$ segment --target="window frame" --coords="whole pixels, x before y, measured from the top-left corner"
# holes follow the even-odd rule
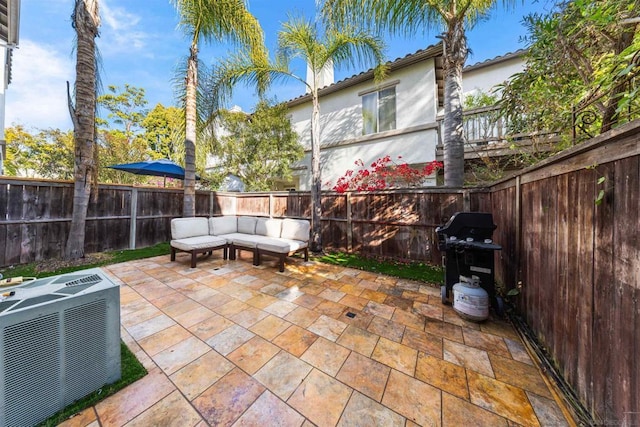
[[[370,135],[378,133],[397,129],[397,101],[396,103],[397,94],[396,87],[399,81],[398,80],[367,90],[358,93],[361,99],[362,121],[362,135]],[[367,117],[368,112],[371,112],[371,117]],[[386,110],[388,115],[383,115]],[[372,111],[375,106],[375,113]]]

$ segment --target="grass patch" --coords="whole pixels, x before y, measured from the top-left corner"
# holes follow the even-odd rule
[[[107,385],[70,405],[39,424],[39,426],[55,426],[63,422],[75,414],[85,409],[94,405],[105,398],[114,394],[118,391],[146,375],[147,371],[123,342],[121,342],[121,379],[112,384]]]
[[[168,255],[170,252],[170,244],[167,242],[148,247],[139,249],[127,250],[109,251],[95,254],[89,254],[78,260],[69,261],[65,260],[55,259],[9,267],[4,268],[0,270],[4,277],[17,277],[17,276],[42,278],[54,275],[63,274],[89,268],[97,267],[129,261],[163,255]]]
[[[443,283],[444,279],[444,273],[442,268],[419,262],[404,262],[389,260],[383,260],[365,257],[355,254],[350,254],[338,252],[325,254],[314,258],[317,261],[345,267],[349,267],[371,272],[380,273],[395,277],[420,281],[439,285]]]

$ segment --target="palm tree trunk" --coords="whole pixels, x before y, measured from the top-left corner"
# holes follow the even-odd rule
[[[197,65],[198,47],[195,41],[191,46],[188,61],[186,83],[186,105],[185,118],[186,122],[185,139],[185,175],[184,184],[183,217],[191,217],[195,216],[195,160],[196,128],[196,118],[197,112],[196,108],[197,88]]]
[[[312,91],[313,108],[311,126],[311,146],[312,150],[311,159],[311,172],[312,176],[311,195],[311,245],[310,249],[314,252],[322,252],[321,225],[322,208],[321,201],[321,182],[320,159],[320,110],[318,96],[316,86]]]
[[[447,32],[444,37],[443,68],[445,81],[444,110],[444,133],[443,137],[444,153],[444,168],[445,186],[454,187],[462,187],[464,183],[464,147],[462,93],[462,71],[468,52],[465,33],[462,20],[450,24]]]
[[[71,224],[64,255],[68,259],[76,259],[84,256],[85,226],[87,211],[95,169],[94,154],[96,97],[96,50],[95,39],[98,34],[98,28],[100,24],[98,8],[98,0],[76,0],[72,24],[77,34],[77,49],[75,95],[76,104],[72,112],[74,127],[75,153],[74,178],[74,193],[72,217]]]

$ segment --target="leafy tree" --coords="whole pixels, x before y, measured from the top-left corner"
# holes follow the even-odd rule
[[[108,118],[112,120],[112,123],[121,127],[121,131],[129,141],[133,140],[138,132],[142,129],[142,123],[147,113],[144,107],[149,103],[145,98],[145,92],[144,88],[139,88],[125,84],[124,90],[119,93],[120,87],[111,84],[108,88],[109,93],[102,95],[97,98],[98,105],[108,110]],[[112,127],[109,122],[103,119],[97,119],[97,123],[103,127],[108,129]]]
[[[611,0],[594,2],[582,0],[559,2],[553,11],[546,15],[534,14],[526,17],[528,52],[526,58],[527,68],[506,85],[503,92],[502,108],[516,132],[528,132],[540,130],[560,131],[567,141],[572,139],[571,130],[574,126],[574,119],[583,124],[587,137],[606,130],[640,115],[640,99],[637,94],[640,88],[634,81],[640,70],[640,39],[638,14],[640,3],[636,0]]]
[[[130,142],[122,131],[104,131],[100,133],[98,146],[99,154],[100,166],[98,174],[99,182],[108,183],[133,184],[140,184],[149,182],[148,176],[134,174],[109,168],[107,166],[116,164],[129,163],[141,161],[148,159],[148,153],[146,142],[141,137],[137,136]]]
[[[94,147],[95,143],[96,93],[97,76],[96,67],[96,46],[95,39],[98,35],[100,20],[98,6],[98,0],[75,0],[72,18],[72,25],[76,33],[76,63],[75,106],[69,99],[69,107],[74,127],[75,154],[74,177],[74,193],[72,218],[64,255],[68,259],[76,259],[84,256],[85,226],[87,211],[92,185],[96,183],[96,168]]]
[[[110,120],[96,119],[100,126],[98,137],[99,166],[98,177],[101,182],[126,183],[124,184],[145,183],[149,181],[149,177],[132,174],[107,168],[109,165],[142,161],[150,157],[150,151],[146,145],[146,141],[142,136],[143,124],[148,112],[145,108],[147,104],[144,89],[125,84],[124,89],[120,90],[118,86],[112,85],[108,86],[108,93],[102,95],[97,98],[98,105],[108,111],[107,118]]]
[[[198,45],[200,41],[218,41],[229,40],[248,47],[254,56],[259,56],[264,54],[262,30],[256,18],[247,11],[245,0],[218,0],[214,1],[196,0],[172,0],[178,11],[180,18],[179,25],[190,39],[190,47],[186,70],[185,119],[185,171],[183,216],[188,217],[195,216],[195,183],[197,119],[198,59]]]
[[[242,179],[248,191],[266,191],[275,189],[276,181],[290,179],[291,175],[290,165],[301,158],[304,153],[303,148],[297,141],[297,137],[287,116],[288,111],[285,105],[281,104],[271,107],[264,100],[257,105],[253,114],[249,115],[243,112],[221,111],[222,126],[229,133],[221,138],[220,143],[218,161],[219,166],[217,172],[222,175],[234,174]]]
[[[14,176],[20,176],[31,177],[35,176],[36,167],[33,157],[30,155],[31,147],[37,147],[41,142],[37,137],[25,130],[22,126],[19,125],[5,129],[6,149],[7,157],[5,161],[5,166],[7,175]]]
[[[486,107],[491,107],[496,105],[499,101],[499,97],[494,93],[487,93],[482,91],[477,93],[465,96],[464,101],[464,108],[465,110],[481,108]]]
[[[151,157],[157,159],[166,158],[180,164],[184,164],[184,111],[176,107],[165,107],[159,103],[148,113],[142,122],[144,133],[143,137],[150,150]]]
[[[312,176],[311,191],[312,214],[311,219],[311,251],[318,252],[322,250],[320,218],[322,214],[321,196],[320,147],[321,143],[319,86],[322,70],[329,66],[339,67],[343,65],[353,66],[363,64],[376,65],[375,75],[378,80],[384,76],[383,55],[383,44],[381,40],[366,33],[347,28],[340,32],[332,28],[327,28],[322,35],[316,25],[301,18],[293,18],[284,24],[278,36],[278,54],[274,64],[241,52],[223,61],[215,71],[211,86],[214,94],[212,105],[217,105],[215,100],[225,100],[229,98],[235,85],[241,81],[256,84],[261,92],[273,79],[292,78],[305,84],[311,94],[312,104],[311,131],[311,172]],[[311,82],[307,82],[306,78],[293,74],[288,65],[293,58],[299,58],[306,62],[312,74]]]
[[[496,0],[463,0],[459,1],[441,0],[324,0],[323,12],[330,21],[342,26],[352,24],[369,28],[379,31],[387,31],[412,35],[419,31],[431,28],[441,28],[445,30],[441,36],[443,43],[443,72],[445,80],[444,109],[444,167],[445,185],[459,187],[463,185],[464,175],[464,145],[462,121],[462,72],[468,53],[465,31],[487,15],[495,4]],[[506,0],[501,2],[506,5],[514,3]]]
[[[65,132],[55,129],[40,131],[36,134],[31,134],[21,126],[6,128],[5,133],[7,144],[7,154],[6,169],[8,175],[31,177],[40,177],[52,179],[71,179],[73,175],[73,158],[74,146],[73,133],[69,131]]]

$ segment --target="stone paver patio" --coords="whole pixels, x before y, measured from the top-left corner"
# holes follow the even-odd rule
[[[450,307],[441,305],[439,288],[375,274],[299,260],[288,260],[285,272],[280,274],[268,258],[260,267],[253,266],[247,253],[235,261],[224,261],[215,255],[199,261],[196,269],[189,268],[188,254],[181,254],[173,264],[167,256],[113,265],[104,269],[121,285],[121,324],[122,338],[148,370],[149,375],[65,422],[64,426],[335,426],[558,426],[569,425],[553,396],[510,323],[493,320],[480,324],[463,321]]]

